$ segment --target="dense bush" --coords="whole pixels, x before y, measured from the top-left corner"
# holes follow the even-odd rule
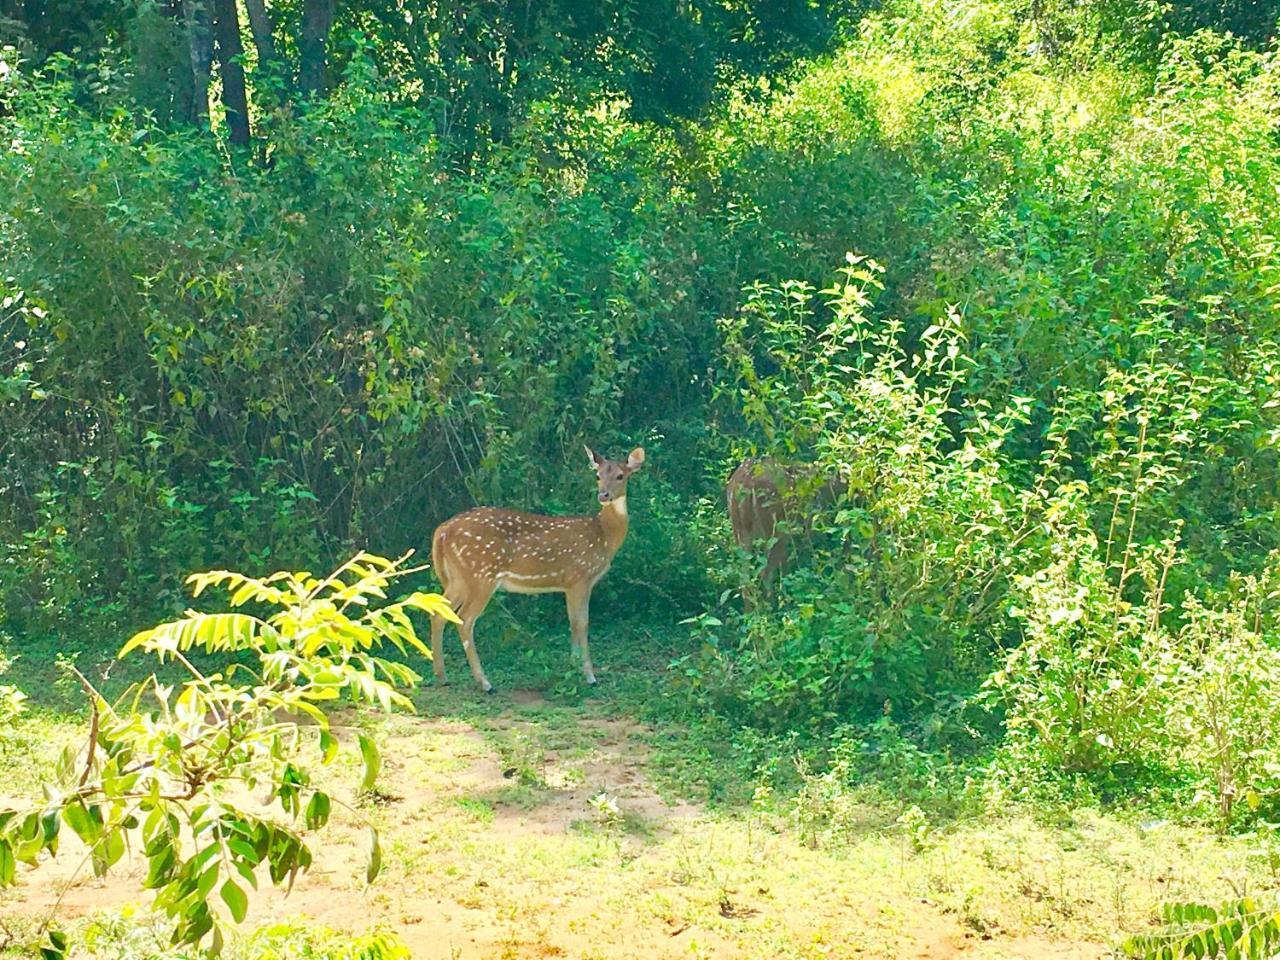
[[[1007,749],[1049,771],[1074,772],[1115,784],[1154,776],[1199,789],[1226,818],[1248,789],[1255,809],[1276,791],[1242,786],[1213,759],[1219,755],[1266,783],[1257,733],[1271,722],[1270,659],[1280,640],[1262,624],[1232,634],[1214,597],[1234,578],[1260,575],[1277,541],[1276,299],[1277,75],[1274,55],[1245,53],[1217,34],[1170,39],[1151,74],[1099,58],[1077,37],[1070,75],[1023,48],[1029,28],[1004,4],[974,5],[961,20],[939,6],[920,3],[868,20],[846,50],[771,98],[742,100],[707,140],[735,207],[756,213],[738,226],[757,260],[814,283],[820,266],[852,247],[887,261],[882,294],[853,308],[839,289],[821,304],[805,282],[751,288],[724,326],[724,394],[751,449],[812,461],[850,481],[848,500],[817,519],[812,556],[792,572],[777,610],[702,619],[703,652],[684,663],[689,682],[734,716],[773,727],[831,724],[892,709],[923,734],[959,744],[996,721],[1008,725]],[[1242,695],[1212,701],[1192,679]],[[1234,731],[1206,743],[1204,728]],[[1205,641],[1209,621],[1223,640]]]
[[[852,257],[838,285],[825,291],[830,319],[814,329],[819,304],[814,290],[803,283],[754,288],[739,316],[725,323],[726,365],[735,370],[745,417],[767,446],[815,460],[823,473],[846,481],[842,502],[814,524],[820,541],[806,566],[789,577],[787,602],[776,609],[745,615],[736,654],[721,650],[707,682],[724,697],[741,700],[750,715],[786,726],[872,711],[885,704],[942,709],[984,673],[980,635],[1000,619],[998,582],[1027,536],[1016,518],[1023,509],[1017,491],[1006,479],[1000,453],[1007,435],[1026,418],[1027,400],[993,411],[983,400],[962,411],[956,403],[971,362],[964,353],[956,314],[922,332],[918,356],[907,352],[900,323],[874,323],[867,313],[880,268]],[[969,422],[957,435],[946,422],[959,415]]]
[[[120,648],[119,657],[140,649],[182,666],[183,681],[165,684],[155,673],[136,683],[112,704],[73,666],[92,711],[86,747],[68,746],[42,783],[43,801],[15,801],[0,812],[0,887],[18,884],[17,862],[36,867],[60,849],[63,824],[87,847],[75,873],[91,865],[96,876],[105,876],[139,838],[148,868],[143,886],[155,891],[154,906],[170,918],[173,946],[199,946],[215,957],[222,952],[225,917],[213,898],[214,889],[235,924],[244,920],[263,865],[273,885],[291,884],[313,864],[307,833],[327,824],[334,800],[314,784],[306,753],[328,765],[340,754],[342,732],[324,711],[337,702],[413,709],[406,692],[421,678],[406,665],[377,656],[385,645],[427,653],[409,618],[410,610],[457,620],[443,596],[414,592],[398,602],[382,603],[392,582],[411,573],[403,564],[361,552],[323,579],[303,570],[253,578],[221,569],[188,577],[195,596],[210,588],[227,591],[232,612],[197,613],[139,632]],[[251,658],[256,667],[205,674],[187,657],[196,650]],[[381,768],[381,755],[373,737],[355,735],[364,771],[360,789],[371,790]],[[46,925],[38,931],[49,938],[39,955],[58,959],[67,955],[67,935]],[[382,855],[376,826],[366,820],[370,841],[366,883],[372,883],[381,871]],[[240,797],[223,792],[229,782],[245,787]],[[279,801],[280,820],[263,809]],[[255,803],[249,797],[259,787],[266,795]]]
[[[137,597],[159,576],[174,598],[172,570],[229,563],[309,562],[357,540],[390,551],[427,543],[433,524],[474,497],[520,506],[588,504],[590,487],[578,465],[582,440],[604,447],[645,439],[664,460],[661,433],[685,440],[678,414],[699,404],[696,377],[710,349],[712,326],[699,322],[697,264],[698,227],[677,199],[653,201],[651,180],[633,172],[545,170],[528,147],[477,180],[450,179],[437,163],[430,132],[382,104],[371,78],[357,75],[323,108],[280,123],[269,168],[236,163],[213,142],[174,136],[120,114],[99,118],[73,105],[68,83],[25,83],[12,93],[11,150],[3,159],[5,414],[3,541],[9,545],[4,574],[10,616],[38,627],[42,604]],[[624,133],[602,121],[597,134],[607,140]]]

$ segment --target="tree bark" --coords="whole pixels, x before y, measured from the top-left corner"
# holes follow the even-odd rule
[[[275,44],[274,25],[266,8],[264,0],[245,0],[245,6],[258,59],[258,71],[263,81],[255,86],[259,88],[265,86],[266,90],[258,89],[258,95],[266,94],[269,101],[273,103],[282,98],[285,92],[279,87],[284,83],[285,73]]]
[[[209,106],[208,91],[211,77],[213,46],[212,22],[207,0],[182,0],[182,8],[188,36],[192,82],[192,91],[188,117],[190,121],[202,126],[208,124]]]
[[[266,10],[264,0],[245,0],[245,5],[255,45],[261,63],[276,62],[276,51],[274,41],[274,27]]]
[[[240,58],[243,52],[236,0],[214,0],[215,10],[215,31],[222,84],[222,94],[230,142],[237,146],[249,145],[251,135],[248,111],[245,75]]]
[[[335,0],[304,0],[300,49],[299,90],[304,97],[323,93],[326,85],[326,44],[335,16]]]

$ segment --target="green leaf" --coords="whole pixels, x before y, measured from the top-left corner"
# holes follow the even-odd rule
[[[201,874],[197,883],[197,889],[201,898],[206,898],[216,884],[219,872],[219,864],[216,861]]]
[[[150,855],[147,875],[142,886],[148,889],[153,889],[168,882],[171,877],[176,860],[176,853],[172,844],[160,848]]]
[[[258,890],[258,882],[257,878],[249,864],[243,861],[234,861],[233,866],[237,871],[254,890]]]
[[[118,829],[111,829],[98,844],[98,852],[102,859],[104,867],[110,867],[120,860],[124,853],[126,848],[123,832]]]
[[[312,704],[302,699],[298,698],[293,700],[291,704],[293,708],[311,718],[319,727],[323,728],[328,725],[328,718],[324,712]],[[312,695],[313,691],[307,690],[306,695]]]
[[[236,884],[228,878],[223,884],[220,890],[220,895],[228,907],[234,920],[237,924],[242,922],[247,914],[248,898],[244,891]]]
[[[96,817],[81,801],[76,800],[66,806],[63,811],[63,818],[68,825],[86,845],[93,845],[99,839],[101,822],[100,815]]]
[[[379,837],[376,829],[371,826],[368,828],[370,841],[369,859],[366,874],[367,883],[372,884],[380,872],[382,864],[382,857]]]
[[[238,607],[253,599],[259,599],[261,592],[259,585],[251,581],[244,584],[232,594],[229,602],[232,607]]]
[[[117,654],[117,659],[122,658],[132,651],[145,643],[152,638],[156,631],[153,629],[148,629],[137,633],[127,641]]]
[[[40,947],[41,960],[62,960],[67,956],[68,946],[68,939],[63,932],[56,930],[50,930],[48,935],[49,939],[49,945]]]
[[[366,791],[372,788],[380,771],[381,760],[377,746],[372,739],[361,733],[358,738],[360,750],[364,764],[364,774],[361,785],[361,789]]]
[[[252,844],[242,839],[238,839],[232,838],[227,843],[228,848],[237,856],[255,865],[260,862],[261,856]]]
[[[325,729],[320,732],[320,744],[322,752],[322,763],[327,764],[331,762],[336,757],[339,747],[339,740]]]
[[[14,852],[12,845],[8,839],[0,839],[0,886],[10,886],[14,884],[16,877],[16,868]]]
[[[446,598],[438,594],[428,594],[421,592],[415,592],[399,604],[402,606],[417,609],[430,615],[442,617],[447,620],[456,623],[461,623],[460,619]]]
[[[206,904],[202,902],[196,905],[184,918],[185,924],[179,927],[178,934],[183,942],[190,943],[198,943],[213,927],[213,917]]]
[[[325,793],[317,791],[312,796],[306,808],[305,815],[305,821],[308,829],[317,829],[325,825],[329,819],[331,807],[330,799]]]

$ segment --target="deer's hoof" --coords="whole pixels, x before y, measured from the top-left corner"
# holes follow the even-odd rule
[[[488,695],[495,695],[497,691],[495,687],[490,686],[484,691]]]

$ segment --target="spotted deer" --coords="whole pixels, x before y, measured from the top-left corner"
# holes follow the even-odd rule
[[[486,694],[495,692],[481,665],[474,644],[474,627],[496,589],[516,593],[565,593],[573,650],[580,651],[586,683],[596,684],[588,643],[589,602],[593,587],[608,570],[628,531],[627,479],[644,464],[644,449],[633,449],[624,463],[601,458],[588,447],[586,451],[597,476],[600,511],[592,516],[550,516],[490,507],[474,508],[450,518],[436,529],[432,543],[432,563],[446,595],[461,621],[458,628],[472,674]],[[445,683],[442,643],[445,621],[441,617],[431,619],[433,667],[437,682]]]
[[[809,530],[811,506],[816,502],[833,502],[847,487],[841,479],[823,480],[803,465],[786,463],[771,457],[745,459],[735,470],[728,481],[726,491],[727,506],[735,542],[744,550],[760,549],[767,544],[766,561],[760,575],[761,586],[768,594],[772,582],[781,572],[795,537]]]

